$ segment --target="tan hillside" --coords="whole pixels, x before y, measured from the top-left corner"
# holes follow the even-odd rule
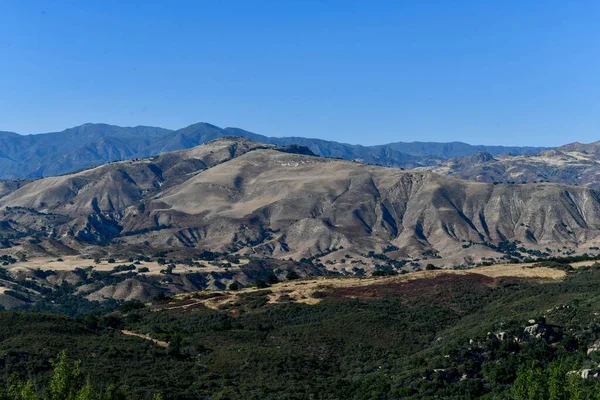
[[[120,248],[195,248],[285,258],[320,256],[341,268],[340,260],[349,254],[356,260],[369,251],[380,253],[387,247],[400,249],[389,254],[393,258],[432,256],[450,260],[448,265],[459,263],[466,257],[496,254],[484,244],[518,240],[527,248],[589,247],[598,244],[600,232],[600,194],[590,189],[552,184],[496,185],[462,180],[429,172],[407,171],[300,154],[298,148],[286,149],[263,145],[239,138],[225,138],[188,150],[165,154],[155,158],[114,163],[69,175],[42,179],[26,184],[0,200],[7,230],[39,238],[39,252],[44,253],[49,239],[82,253],[90,244]]]

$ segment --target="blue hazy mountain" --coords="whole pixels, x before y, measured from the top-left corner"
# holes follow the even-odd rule
[[[151,156],[171,151],[186,149],[226,136],[240,136],[254,141],[282,146],[296,144],[308,147],[311,151],[320,156],[340,158],[385,166],[409,168],[419,166],[434,166],[449,158],[469,156],[484,151],[494,155],[505,153],[516,155],[534,153],[544,149],[540,147],[475,146],[459,142],[444,143],[426,142],[399,142],[375,146],[362,146],[305,137],[269,137],[236,128],[222,128],[206,123],[199,123],[177,130],[146,126],[124,127],[105,124],[93,124],[89,123],[57,132],[29,135],[22,135],[12,132],[0,132],[0,179],[35,178],[62,174],[76,170],[119,160]]]

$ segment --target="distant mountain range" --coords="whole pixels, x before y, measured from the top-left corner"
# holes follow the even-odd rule
[[[354,160],[364,163],[406,168],[439,165],[449,158],[471,156],[481,151],[496,155],[507,153],[514,155],[537,153],[545,148],[538,147],[475,146],[459,142],[443,143],[413,142],[409,143],[401,142],[375,146],[361,146],[303,137],[268,137],[236,128],[222,128],[206,123],[199,123],[177,130],[172,130],[150,126],[122,127],[104,124],[86,124],[58,132],[30,135],[22,135],[11,132],[0,132],[0,179],[38,178],[58,175],[93,166],[115,161],[152,156],[176,150],[188,149],[221,137],[232,136],[239,136],[258,142],[280,146],[296,144],[308,147],[314,153],[321,156]]]

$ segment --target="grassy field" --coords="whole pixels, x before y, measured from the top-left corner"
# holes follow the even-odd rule
[[[420,271],[407,274],[383,277],[370,277],[366,278],[350,277],[331,277],[307,278],[295,281],[288,281],[274,284],[269,287],[268,299],[270,303],[278,303],[283,296],[291,301],[308,304],[316,304],[323,300],[314,293],[334,289],[379,286],[405,283],[413,280],[428,279],[444,275],[464,275],[475,274],[493,278],[509,277],[545,280],[555,280],[564,278],[566,274],[563,270],[545,267],[534,267],[535,263],[526,264],[500,264],[463,270],[444,270]],[[221,291],[217,297],[201,298],[195,293],[176,295],[177,300],[187,300],[183,305],[175,307],[189,308],[201,304],[213,309],[217,309],[225,305],[233,303],[241,296],[262,290],[253,286],[236,291]],[[593,264],[588,261],[580,263],[580,266]]]
[[[93,259],[82,258],[78,256],[64,256],[59,259],[47,257],[40,257],[32,258],[26,261],[20,261],[10,265],[7,269],[16,271],[21,270],[35,270],[39,269],[43,271],[72,271],[78,268],[86,268],[91,266],[94,270],[101,271],[111,271],[116,265],[128,265],[133,263],[126,259],[116,259],[113,263],[109,263],[107,259],[103,259],[96,263]],[[144,274],[156,275],[160,274],[160,271],[165,269],[165,264],[160,264],[156,261],[139,261],[137,268],[147,267],[150,270]],[[196,261],[201,265],[202,271],[208,272],[215,271],[222,271],[226,268],[220,266],[216,266],[204,261]],[[197,270],[193,270],[182,264],[177,264],[173,271],[175,273],[182,273],[197,272]],[[244,259],[240,259],[240,264],[228,268],[232,270],[248,261]]]

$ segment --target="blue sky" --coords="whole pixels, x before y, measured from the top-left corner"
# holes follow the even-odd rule
[[[327,1],[43,1],[1,0],[0,5],[0,130],[35,133],[60,130],[87,122],[103,122],[121,125],[153,125],[176,129],[200,121],[241,128],[272,136],[308,136],[353,143],[376,144],[398,141],[463,141],[471,143],[517,145],[557,145],[574,141],[588,142],[600,140],[600,2],[594,1]]]

